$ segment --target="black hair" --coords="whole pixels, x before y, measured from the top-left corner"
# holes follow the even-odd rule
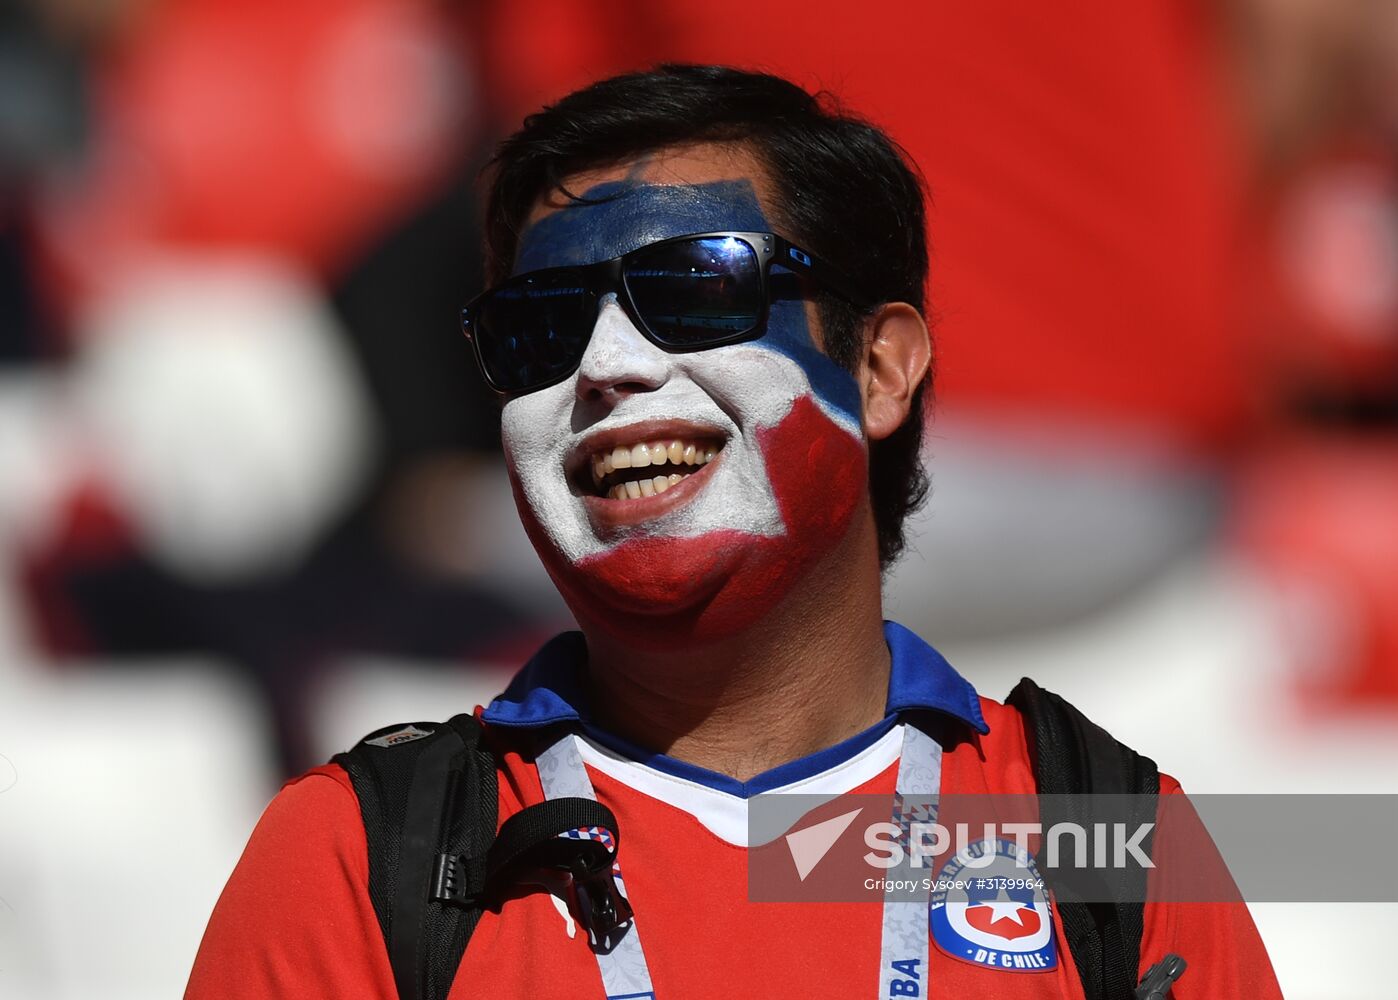
[[[735,144],[751,152],[767,171],[776,203],[770,206],[780,231],[845,273],[874,302],[908,302],[924,315],[928,264],[923,184],[907,154],[877,127],[841,109],[828,93],[813,94],[780,77],[724,67],[670,64],[597,82],[526,118],[521,129],[502,143],[490,167],[485,219],[488,280],[497,282],[511,271],[521,228],[536,201],[575,174],[628,161],[648,152],[697,143]],[[916,391],[908,420],[890,436],[870,444],[870,491],[881,565],[886,569],[904,549],[904,518],[927,499],[928,479],[920,459],[925,403],[932,381],[931,370]],[[855,371],[863,354],[866,312],[823,291],[816,298],[827,355],[847,370]]]

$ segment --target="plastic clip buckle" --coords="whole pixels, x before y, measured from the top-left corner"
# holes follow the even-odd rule
[[[462,855],[446,853],[437,854],[433,875],[431,900],[449,905],[470,906],[476,901],[476,893],[472,891],[472,881],[469,875],[470,860]]]
[[[1150,967],[1135,991],[1136,1000],[1163,1000],[1171,985],[1182,976],[1187,967],[1185,960],[1176,954],[1167,953],[1161,960]]]
[[[572,869],[572,886],[577,903],[577,914],[588,932],[590,941],[595,945],[607,949],[614,947],[613,933],[633,921],[634,911],[618,886],[609,860],[605,868],[593,870],[580,863]]]

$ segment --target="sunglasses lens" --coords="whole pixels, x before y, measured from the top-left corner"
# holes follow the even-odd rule
[[[474,326],[482,364],[491,382],[504,391],[521,391],[552,382],[576,366],[584,351],[597,313],[597,299],[574,272],[554,271],[522,276],[499,287],[475,307]]]
[[[683,349],[700,347],[734,339],[755,329],[761,320],[763,302],[760,265],[755,249],[745,241],[734,237],[707,237],[644,248],[629,258],[623,276],[634,305],[656,339],[666,346]]]

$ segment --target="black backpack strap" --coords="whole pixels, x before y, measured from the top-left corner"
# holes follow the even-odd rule
[[[1084,793],[1147,796],[1132,803],[1134,822],[1154,822],[1160,777],[1154,762],[1123,745],[1066,701],[1026,678],[1021,680],[1006,700],[1022,717],[1039,795],[1072,796]],[[1135,993],[1144,925],[1145,872],[1131,868],[1104,873],[1050,872],[1039,857],[1041,871],[1054,890],[1064,932],[1088,1000],[1131,1000]],[[1092,831],[1093,811],[1080,801],[1053,798],[1042,803],[1040,820],[1045,830],[1059,822],[1081,823]],[[1148,854],[1151,845],[1149,837],[1141,845]],[[1085,901],[1105,898],[1112,902]]]
[[[400,1000],[446,1000],[461,956],[482,912],[489,850],[494,840],[497,820],[497,782],[494,755],[482,745],[480,723],[471,715],[458,715],[447,722],[390,726],[370,734],[349,751],[333,758],[349,775],[359,801],[368,847],[370,896],[385,939]]]
[[[590,944],[599,951],[610,951],[625,933],[634,913],[620,890],[612,867],[620,844],[620,831],[613,812],[591,798],[565,797],[530,805],[504,821],[489,855],[488,885],[503,886],[523,883],[540,885],[564,899],[587,932]],[[602,830],[610,840],[602,840]]]
[[[598,843],[606,857],[606,868],[611,869],[611,859],[619,847],[619,831],[615,816],[609,808],[592,799],[577,797],[562,797],[529,806],[507,819],[501,826],[488,858],[488,880],[496,882],[519,865],[528,862],[550,866],[565,863],[575,854],[567,843],[559,843],[565,833],[583,828],[603,828],[614,838],[610,848]]]

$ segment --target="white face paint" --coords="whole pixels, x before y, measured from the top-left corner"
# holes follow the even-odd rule
[[[736,529],[752,535],[778,535],[784,529],[756,431],[778,425],[796,399],[812,391],[803,372],[792,359],[750,342],[686,354],[670,354],[646,340],[612,299],[603,307],[578,373],[563,382],[508,402],[502,413],[502,440],[516,490],[559,555],[572,564],[628,538],[649,536],[692,537],[723,529]],[[628,444],[659,437],[624,430],[651,421],[675,421],[694,430],[664,437],[717,438],[725,442],[702,489],[689,501],[653,519],[635,524],[614,525],[595,516],[570,469],[590,453],[584,442],[600,432],[618,432]],[[590,401],[579,397],[591,391],[616,395]],[[645,387],[644,391],[615,392],[622,386]]]

